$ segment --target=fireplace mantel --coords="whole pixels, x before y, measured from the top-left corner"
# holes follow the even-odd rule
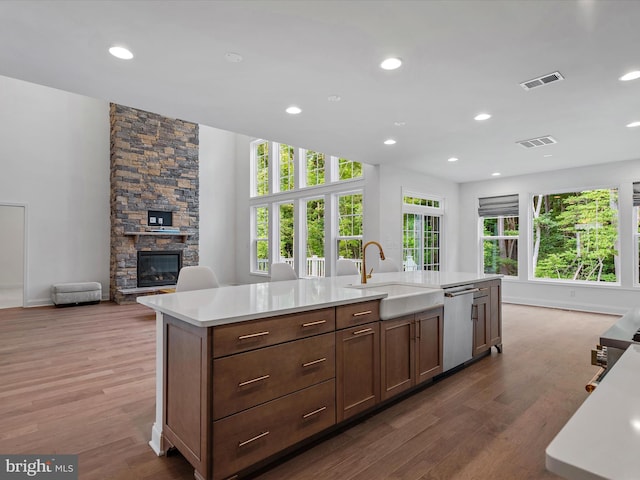
[[[134,242],[138,241],[139,236],[177,236],[181,237],[183,243],[185,243],[190,234],[183,232],[139,232],[128,231],[124,232],[124,236],[133,236]]]

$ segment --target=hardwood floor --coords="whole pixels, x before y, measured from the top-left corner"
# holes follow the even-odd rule
[[[548,479],[559,478],[544,469],[544,449],[588,395],[583,387],[597,369],[590,365],[590,351],[601,334],[619,317],[504,304],[503,311],[504,354],[493,354],[338,434],[255,476],[258,480],[307,479],[369,480],[374,479]],[[0,453],[79,454],[80,480],[146,480],[193,479],[193,470],[180,455],[157,458],[147,444],[154,415],[155,381],[155,317],[151,311],[141,305],[123,306],[107,303],[98,305],[63,308],[0,309]]]

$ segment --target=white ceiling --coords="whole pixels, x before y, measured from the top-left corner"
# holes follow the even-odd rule
[[[631,70],[640,70],[640,0],[573,0],[291,1],[55,1],[0,1],[0,74],[235,132],[283,142],[373,164],[391,164],[459,182],[489,179],[496,170],[506,176],[640,158],[640,128],[625,128],[627,123],[640,120],[640,80],[622,83],[617,78]],[[520,87],[519,82],[559,70],[566,79],[528,92]],[[558,144],[526,150],[515,141],[551,134]],[[115,43],[128,46],[136,55],[132,61],[115,60],[106,50]],[[382,71],[377,65],[387,56],[400,56],[405,63],[396,71]],[[243,61],[235,64],[225,60],[227,51],[242,55]],[[292,103],[304,110],[295,117],[283,112]],[[477,122],[472,118],[481,111],[494,115],[489,121]],[[390,136],[398,141],[393,147],[382,144]],[[340,102],[328,102],[329,95],[340,95]],[[461,159],[455,163],[446,162],[452,155]]]

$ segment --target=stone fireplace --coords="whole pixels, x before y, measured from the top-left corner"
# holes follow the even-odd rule
[[[111,132],[111,279],[110,292],[112,300],[121,303],[133,303],[138,295],[153,292],[163,286],[176,285],[175,261],[179,258],[178,271],[181,266],[197,265],[199,261],[198,243],[199,211],[198,150],[199,146],[198,125],[116,104],[110,105]],[[146,263],[155,254],[156,268],[173,270],[156,276],[146,275],[140,286],[138,276],[140,257]],[[171,228],[166,230],[150,222],[150,218],[157,217],[159,212],[167,212],[172,220]]]

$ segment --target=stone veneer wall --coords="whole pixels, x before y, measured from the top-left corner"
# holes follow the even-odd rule
[[[198,125],[116,104],[110,104],[111,142],[111,216],[110,297],[118,303],[126,303],[135,300],[136,294],[124,294],[121,289],[137,288],[137,250],[179,250],[183,251],[182,266],[197,265],[199,261],[198,243],[199,211],[199,167],[198,162],[199,134]],[[127,236],[124,232],[143,232],[151,230],[147,225],[147,210],[173,211],[173,227],[189,235],[185,242],[178,236],[141,236],[137,237]]]

